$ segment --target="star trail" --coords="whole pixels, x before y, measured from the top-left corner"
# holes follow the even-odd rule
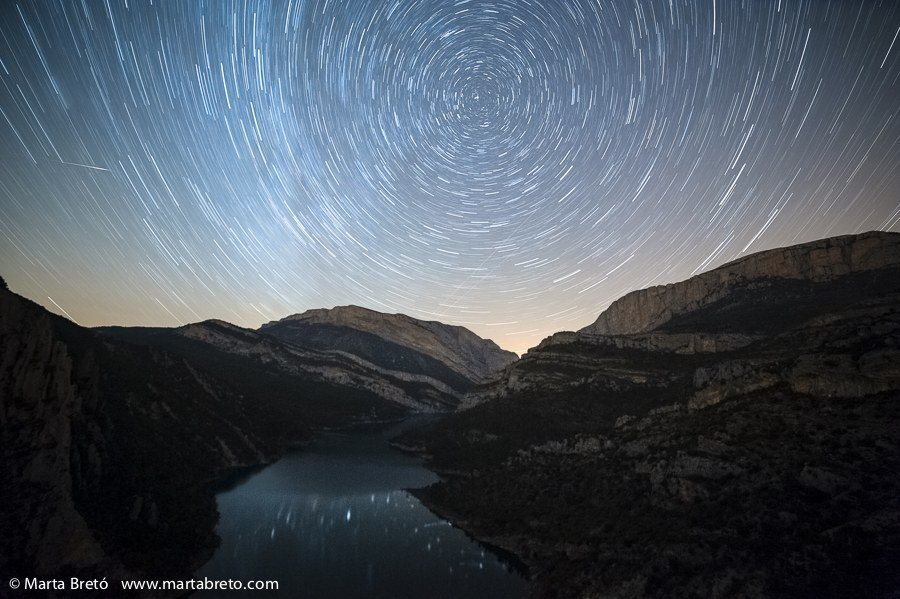
[[[626,291],[680,280],[751,252],[826,236],[900,227],[900,2],[833,0],[347,0],[226,1],[46,0],[2,3],[0,19],[0,272],[14,290],[86,326],[109,324],[173,326],[216,316],[247,327],[311,308],[349,304],[463,325],[519,353],[555,331],[581,328]]]

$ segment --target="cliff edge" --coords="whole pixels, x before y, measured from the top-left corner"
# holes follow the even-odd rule
[[[814,283],[830,281],[849,274],[867,272],[900,265],[900,234],[874,231],[861,234],[828,238],[798,245],[759,252],[739,259],[681,282],[634,291],[617,300],[601,313],[595,322],[578,332],[597,335],[618,335],[642,333],[657,329],[675,317],[701,308],[724,297],[734,288],[773,279],[796,279]]]

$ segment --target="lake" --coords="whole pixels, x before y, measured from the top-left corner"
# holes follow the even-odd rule
[[[195,573],[195,578],[207,577],[214,580],[278,580],[280,592],[206,591],[194,595],[202,598],[247,596],[329,598],[521,598],[527,596],[527,582],[507,561],[434,514],[404,489],[427,486],[439,478],[424,467],[420,459],[392,449],[387,442],[405,426],[416,425],[409,421],[401,425],[369,431],[319,433],[308,447],[290,454],[216,496],[221,517],[216,531],[223,541],[211,560]]]

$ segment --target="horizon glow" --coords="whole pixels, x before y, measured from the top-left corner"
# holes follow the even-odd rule
[[[360,0],[51,2],[7,2],[0,6],[0,271],[10,288],[83,325],[175,326],[217,317],[247,328],[310,309],[350,304],[463,326],[519,354],[554,332],[582,328],[628,291],[681,280],[755,251],[865,230],[900,230],[900,2],[814,0],[742,2],[675,0],[624,1],[461,0],[457,2]]]

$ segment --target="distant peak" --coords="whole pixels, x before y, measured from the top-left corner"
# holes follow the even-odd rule
[[[377,336],[391,343],[411,349],[434,358],[473,381],[478,381],[497,368],[504,366],[516,358],[515,354],[503,350],[492,341],[480,337],[468,329],[435,321],[420,320],[403,314],[389,314],[354,305],[348,305],[325,309],[313,309],[265,324],[258,331],[280,337],[302,344],[306,328],[331,327],[350,329]]]
[[[344,305],[331,308],[314,308],[306,310],[301,313],[296,313],[275,321],[271,321],[264,326],[280,322],[324,318],[328,318],[334,316],[356,316],[360,317],[373,316],[394,316],[355,305]]]
[[[206,327],[213,326],[234,329],[241,329],[241,327],[220,319],[213,318],[194,323],[190,323],[176,328],[183,329],[191,327]]]

